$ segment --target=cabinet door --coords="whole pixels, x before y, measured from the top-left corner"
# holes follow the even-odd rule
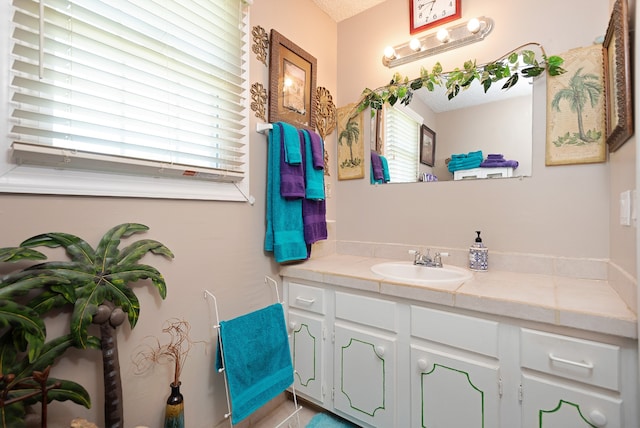
[[[395,338],[389,336],[370,333],[359,328],[336,323],[335,332],[334,359],[335,363],[334,378],[334,408],[370,425],[378,427],[393,427],[395,414],[396,344]]]
[[[325,323],[323,318],[313,316],[289,310],[290,344],[293,364],[295,372],[294,379],[296,391],[315,401],[319,404],[324,404],[325,396],[324,368],[323,351],[326,336]]]
[[[434,351],[412,343],[411,348],[411,397],[412,426],[429,428],[433,427],[496,428],[500,426],[499,418],[500,400],[500,376],[497,361],[493,364],[460,357],[454,354]]]
[[[605,395],[588,386],[583,388],[570,386],[562,383],[536,377],[525,374],[522,379],[523,428],[580,428],[605,427],[620,427],[633,426],[622,424],[622,401],[614,395]]]

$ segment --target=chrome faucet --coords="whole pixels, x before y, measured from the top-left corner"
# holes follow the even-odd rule
[[[431,258],[429,249],[427,249],[425,254],[422,253],[418,250],[411,250],[408,252],[414,255],[414,260],[413,264],[422,266],[431,267],[443,267],[442,260],[442,256],[446,256],[449,254],[445,253],[436,252],[434,257]]]

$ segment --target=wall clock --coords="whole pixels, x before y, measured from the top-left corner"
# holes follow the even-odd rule
[[[461,0],[409,0],[410,14],[410,33],[414,34],[435,26],[461,18]]]

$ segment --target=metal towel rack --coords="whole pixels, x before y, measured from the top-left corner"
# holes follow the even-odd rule
[[[234,428],[231,416],[232,409],[227,376],[224,369],[225,365],[224,357],[223,346],[219,332],[220,326],[220,319],[218,306],[216,296],[211,292],[207,290],[204,290],[204,299],[210,298],[213,300],[216,322],[213,327],[218,333],[218,344],[220,350],[222,365],[218,372],[223,374],[224,378],[226,399],[228,412],[224,414],[225,419],[229,419],[230,427]],[[273,428],[279,428],[289,421],[292,417],[296,416],[296,426],[300,428],[300,421],[298,413],[304,408],[298,404],[294,381],[291,387],[294,405],[294,411],[290,414],[277,425]],[[275,290],[278,303],[283,304],[278,289],[278,284],[276,280],[266,275],[264,281],[267,285],[272,284]]]

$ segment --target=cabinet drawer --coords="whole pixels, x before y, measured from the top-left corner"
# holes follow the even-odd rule
[[[325,290],[321,288],[294,283],[289,283],[289,290],[288,305],[292,308],[296,308],[320,314],[326,314],[325,295]]]
[[[466,350],[497,358],[498,354],[498,322],[486,320],[448,312],[416,306],[411,306],[411,336],[425,339]]]
[[[357,295],[345,293],[336,292],[336,318],[356,322],[367,326],[380,328],[394,332],[398,332],[397,310],[396,303],[384,300]]]
[[[521,329],[521,366],[542,372],[617,391],[620,387],[620,348],[616,346],[559,335],[526,329]]]

